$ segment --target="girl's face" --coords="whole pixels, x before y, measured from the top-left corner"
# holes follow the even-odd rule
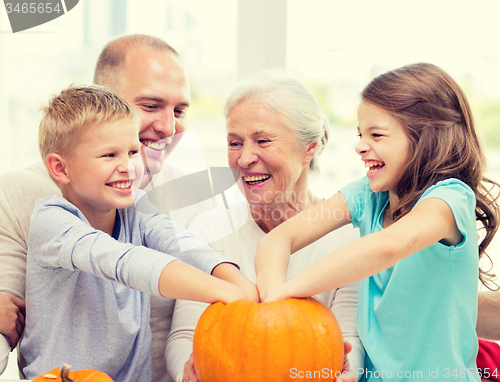
[[[409,151],[409,140],[403,127],[392,115],[382,109],[363,101],[358,108],[358,131],[360,140],[355,149],[368,169],[367,176],[369,179],[371,190],[375,192],[388,191],[393,194],[408,161]]]

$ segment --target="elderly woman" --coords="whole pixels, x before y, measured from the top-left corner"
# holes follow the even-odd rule
[[[314,95],[299,81],[285,76],[281,71],[269,70],[258,73],[238,84],[226,102],[224,113],[227,123],[228,165],[240,174],[239,182],[244,191],[245,199],[230,206],[230,213],[236,227],[241,225],[238,219],[250,217],[238,230],[222,238],[220,231],[228,214],[221,214],[214,210],[201,214],[194,220],[189,228],[212,244],[213,248],[236,261],[245,275],[255,282],[254,256],[259,240],[282,222],[321,200],[313,195],[308,184],[309,173],[318,168],[318,157],[328,141],[328,121],[322,112]],[[197,380],[190,358],[192,350],[192,339],[197,321],[207,305],[198,303],[177,300],[166,352],[167,369],[176,382]],[[357,306],[358,284],[353,284],[316,296],[331,308],[343,332],[344,340],[352,344],[353,348],[349,355],[349,361],[352,371],[363,367],[364,352],[355,328],[355,314]],[[342,231],[335,231],[310,246],[295,253],[291,259],[287,277],[293,277],[335,249],[359,237],[358,232],[346,226]]]

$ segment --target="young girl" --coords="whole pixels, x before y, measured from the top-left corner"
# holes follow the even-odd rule
[[[475,363],[478,345],[475,329],[477,309],[477,277],[486,284],[491,275],[479,269],[478,262],[498,227],[499,209],[490,191],[498,184],[483,177],[485,160],[475,132],[471,111],[464,94],[454,80],[442,70],[431,64],[414,64],[391,71],[376,78],[363,90],[358,111],[358,131],[360,140],[355,149],[368,171],[365,177],[345,187],[336,195],[280,225],[259,242],[256,257],[257,283],[262,300],[269,301],[291,297],[305,297],[363,279],[358,303],[357,328],[367,354],[364,370],[358,370],[358,374],[371,381],[416,379],[479,381]],[[289,255],[348,222],[359,228],[362,238],[335,251],[295,278],[285,283]],[[483,223],[485,234],[478,249],[476,219]]]

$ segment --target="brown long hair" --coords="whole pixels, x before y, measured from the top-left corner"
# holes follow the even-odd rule
[[[361,95],[363,101],[385,110],[398,120],[405,129],[410,143],[409,161],[398,183],[396,192],[400,202],[390,212],[395,221],[409,213],[426,189],[440,181],[449,178],[456,178],[467,184],[475,194],[476,199],[475,218],[481,222],[484,230],[484,236],[479,245],[479,258],[486,254],[485,249],[490,243],[499,226],[498,183],[484,177],[485,165],[485,158],[475,130],[471,109],[463,92],[456,82],[443,70],[431,64],[417,63],[390,71],[377,77],[366,86]],[[492,280],[494,274],[480,269],[479,278],[484,285],[491,289],[490,283],[497,286]]]

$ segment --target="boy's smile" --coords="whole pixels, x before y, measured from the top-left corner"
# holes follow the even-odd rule
[[[83,136],[74,149],[71,155],[64,160],[69,181],[62,189],[63,196],[80,209],[92,225],[92,220],[101,219],[105,216],[114,216],[115,209],[125,208],[133,204],[133,193],[139,186],[142,178],[143,168],[139,153],[140,145],[138,137],[138,127],[129,120],[120,120],[112,122],[105,122],[90,128]]]

